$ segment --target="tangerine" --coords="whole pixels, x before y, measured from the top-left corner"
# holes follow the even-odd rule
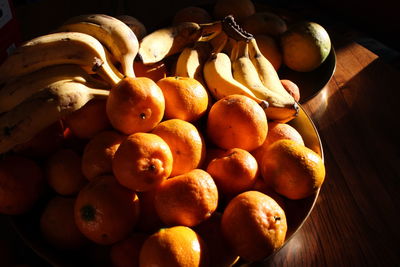
[[[106,245],[110,245],[119,241],[127,237],[135,227],[139,214],[139,202],[136,193],[120,185],[114,177],[110,175],[106,175],[97,177],[86,185],[79,193],[75,202],[74,211],[75,222],[79,230],[89,239],[97,244]]]
[[[161,220],[168,225],[182,225],[191,227],[197,225],[211,216],[216,209],[218,204],[218,192],[217,187],[213,179],[206,171],[199,169],[195,169],[188,172],[168,179],[161,183],[156,192],[154,201],[156,210]]]
[[[130,135],[121,143],[116,152],[112,161],[113,173],[120,184],[134,191],[145,191],[150,190],[158,186],[161,182],[169,177],[171,173],[173,165],[173,155],[167,143],[162,138],[155,134],[151,133],[143,133],[139,132]]]
[[[162,119],[164,115],[165,105],[165,100],[161,90],[154,81],[145,77],[133,78],[125,77],[117,85],[110,89],[110,93],[107,99],[106,108],[107,115],[113,127],[117,130],[127,135],[138,132],[147,132],[153,129]]]
[[[199,167],[205,159],[205,142],[202,135],[194,125],[186,121],[179,119],[171,119],[162,122],[153,129],[152,133],[161,137],[168,145],[171,150],[173,158],[173,167],[170,176],[174,176],[185,173]]]
[[[251,152],[254,157],[256,158],[258,163],[261,164],[262,157],[263,157],[270,145],[279,140],[286,139],[294,140],[300,144],[304,145],[304,141],[300,133],[292,126],[286,123],[272,122],[268,122],[268,133],[266,138],[263,144],[259,147]]]
[[[111,127],[111,125],[106,113],[106,99],[95,98],[86,103],[83,107],[76,111],[70,114],[64,119],[66,127],[77,137],[83,139],[89,139],[101,131],[102,131]]]
[[[89,181],[96,177],[100,175],[108,174],[112,173],[112,160],[114,157],[115,153],[119,146],[122,142],[124,140],[125,136],[116,131],[112,130],[106,130],[95,135],[86,145],[83,152],[81,166],[83,174]]]
[[[170,119],[176,118],[191,122],[198,120],[202,116],[206,113],[208,106],[208,94],[206,89],[200,82],[193,78],[187,77],[181,77],[176,76],[172,77],[166,77],[159,80],[157,84],[161,89],[165,98],[165,118]]]
[[[213,159],[208,165],[206,170],[213,178],[217,186],[220,193],[225,196],[232,196],[251,189],[258,176],[258,165],[256,160],[248,151],[238,148],[234,148],[226,151],[221,155]]]
[[[204,242],[198,234],[189,227],[181,226],[175,226],[173,227],[160,229],[160,230],[149,237],[144,243],[140,252],[140,267],[163,266],[170,266],[193,267],[207,266],[207,254]]]
[[[47,181],[50,187],[57,193],[64,196],[77,194],[81,189],[87,182],[82,172],[81,165],[81,156],[72,149],[63,148],[57,151],[47,159],[45,168]]]
[[[33,207],[33,206],[39,199],[44,191],[45,179],[42,170],[36,162],[24,156],[12,155],[7,155],[0,162],[0,213],[10,215],[14,215],[23,214]]]
[[[139,257],[141,248],[144,242],[148,236],[143,233],[135,233],[128,237],[112,245],[110,251],[110,257],[111,263],[113,267],[139,267]]]
[[[207,120],[207,134],[211,141],[218,146],[225,149],[236,148],[240,148],[249,151],[253,150],[262,145],[267,136],[268,128],[267,118],[265,112],[255,100],[243,95],[229,95],[219,100],[213,104],[209,112]]]
[[[88,243],[88,239],[82,234],[75,224],[74,215],[74,210],[75,198],[59,196],[56,196],[49,200],[40,217],[40,225],[41,233],[48,243],[60,249],[76,250],[81,248]]]
[[[286,217],[284,212],[274,199],[258,191],[246,191],[236,196],[229,202],[222,215],[221,228],[224,236],[237,254],[242,258],[249,261],[256,261],[261,260],[270,255],[282,246],[285,240],[287,229]]]
[[[278,193],[288,198],[293,200],[306,198],[316,192],[323,184],[325,176],[325,168],[322,157],[311,149],[292,140],[280,140],[275,142],[271,145],[262,159],[261,169],[261,173],[267,185],[269,185]]]

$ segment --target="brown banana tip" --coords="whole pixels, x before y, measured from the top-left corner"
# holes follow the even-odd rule
[[[259,104],[264,110],[268,108],[269,107],[269,103],[267,101],[263,100],[259,103]]]
[[[93,72],[97,72],[102,66],[104,62],[100,59],[99,58],[95,58],[94,63],[92,67],[92,70]]]
[[[296,112],[295,111],[295,116],[298,116],[300,109],[300,108],[297,102],[296,101],[293,105],[293,109],[294,108]]]

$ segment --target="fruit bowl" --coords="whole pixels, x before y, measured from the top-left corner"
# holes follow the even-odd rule
[[[97,258],[105,255],[104,251],[107,247],[98,246],[94,247],[90,247],[81,250],[68,252],[58,250],[50,245],[41,237],[40,232],[39,223],[40,213],[46,202],[46,198],[41,201],[39,201],[37,205],[27,213],[23,215],[9,217],[12,225],[23,240],[42,258],[50,264],[56,266],[93,266],[93,260],[96,266],[103,266],[97,263],[103,260]],[[312,210],[319,195],[319,190],[306,199],[292,201],[285,199],[286,214],[288,223],[288,228],[285,244],[287,244],[307,219]],[[297,117],[289,122],[302,135],[305,145],[317,153],[323,158],[323,150],[320,138],[317,130],[313,122],[304,109],[300,106],[300,111]],[[249,263],[239,260],[235,266],[245,266]],[[274,256],[272,253],[265,261]]]
[[[279,74],[282,79],[287,79],[292,81],[299,87],[301,96],[299,103],[306,103],[317,96],[324,88],[330,80],[335,72],[336,66],[336,55],[333,45],[330,52],[330,53],[324,62],[316,69],[310,72],[297,72],[290,69],[284,66],[279,70]]]

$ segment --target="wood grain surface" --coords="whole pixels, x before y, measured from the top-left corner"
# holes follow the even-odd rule
[[[270,266],[400,266],[400,249],[398,244],[400,240],[399,218],[400,202],[400,150],[399,131],[400,127],[398,105],[400,94],[399,78],[400,72],[383,62],[379,57],[360,45],[352,41],[339,40],[335,45],[337,56],[337,65],[335,74],[326,87],[314,99],[302,105],[311,116],[318,129],[323,145],[327,172],[325,181],[314,209],[307,221],[293,239],[265,265]]]

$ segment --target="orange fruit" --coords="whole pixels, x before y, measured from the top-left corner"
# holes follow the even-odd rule
[[[72,113],[65,118],[65,122],[66,126],[71,130],[73,134],[79,138],[86,139],[90,139],[96,134],[102,131],[111,127],[110,122],[107,116],[106,111],[106,99],[96,99],[91,100],[78,110]]]
[[[279,16],[279,15],[272,12],[266,11],[261,12],[257,12],[247,17],[243,21],[242,26],[244,30],[254,35],[263,34],[270,35],[275,37],[279,37],[282,34],[287,30],[287,26],[286,21]]]
[[[151,79],[155,82],[167,76],[168,70],[168,69],[165,63],[161,61],[153,64],[143,64],[142,62],[138,61],[134,61],[134,71],[137,77],[146,77]]]
[[[220,193],[225,196],[232,196],[251,189],[258,175],[258,165],[256,160],[248,151],[238,148],[234,148],[228,150],[220,156],[213,159],[208,165],[206,170],[211,175],[215,182]]]
[[[74,151],[70,149],[65,148],[57,151],[47,159],[45,168],[46,174],[46,178],[49,185],[55,192],[61,195],[73,195],[78,193],[81,189],[87,182],[82,172],[81,165],[81,156]]]
[[[206,148],[206,154],[205,159],[202,165],[202,169],[206,170],[207,168],[207,167],[212,160],[218,157],[220,157],[224,154],[225,154],[226,151],[227,150],[216,147],[210,146],[211,145],[210,144],[206,142],[207,145],[210,145],[207,147]]]
[[[165,105],[165,100],[161,90],[154,81],[149,78],[144,77],[136,78],[130,78],[126,77],[110,90],[110,93],[107,99],[106,108],[107,115],[113,127],[117,130],[127,135],[137,132],[147,132],[153,129],[162,119],[164,115]]]
[[[204,242],[198,234],[189,227],[181,226],[175,226],[173,227],[160,229],[160,230],[149,237],[144,243],[140,252],[140,267],[163,266],[169,266],[192,267],[207,266],[207,254]]]
[[[140,250],[144,242],[148,236],[142,233],[135,233],[128,237],[112,245],[110,251],[110,257],[111,263],[113,267],[139,267],[139,260]]]
[[[237,22],[239,22],[243,21],[246,17],[253,15],[255,12],[255,8],[254,3],[250,0],[217,0],[214,4],[213,11],[213,15],[214,19],[223,19],[225,16],[229,15],[233,15],[233,16]]]
[[[287,225],[285,213],[279,205],[270,197],[258,191],[247,191],[238,195],[229,202],[222,215],[221,228],[224,236],[237,254],[246,261],[258,261],[263,259],[270,255],[284,244],[287,230]]]
[[[205,159],[205,142],[202,135],[194,125],[186,121],[179,119],[171,119],[162,122],[153,129],[152,133],[161,137],[168,145],[171,150],[173,157],[173,167],[170,176],[175,176],[189,171],[199,167]]]
[[[296,83],[293,82],[293,81],[286,79],[282,79],[281,82],[286,91],[297,101],[301,100],[300,99],[300,90]]]
[[[193,6],[188,6],[180,9],[176,12],[172,20],[172,25],[176,25],[180,23],[187,22],[204,23],[208,23],[212,21],[212,18],[210,13],[205,9],[201,7]]]
[[[176,76],[174,77],[166,77],[158,81],[157,84],[161,89],[165,98],[165,118],[170,119],[176,118],[191,122],[198,120],[202,116],[206,113],[208,106],[208,94],[206,89],[200,82],[193,78]]]
[[[276,39],[268,35],[264,34],[260,34],[255,36],[257,44],[261,52],[270,62],[274,67],[276,71],[277,70],[281,67],[283,61],[282,57],[282,53],[280,50],[279,44]]]
[[[199,169],[195,169],[184,174],[170,178],[159,185],[155,195],[155,205],[158,215],[165,224],[170,225],[175,225],[194,226],[209,218],[216,209],[218,204],[218,191],[215,183],[211,176],[206,171]]]
[[[112,130],[106,130],[95,135],[86,145],[83,152],[81,166],[83,174],[89,181],[96,177],[100,175],[108,174],[112,173],[112,160],[114,156],[116,151],[123,140],[124,140],[125,136],[116,131]]]
[[[262,145],[256,149],[251,152],[254,157],[256,158],[258,163],[261,164],[262,157],[263,157],[270,145],[279,140],[285,139],[289,139],[297,142],[300,144],[304,145],[303,139],[301,135],[295,128],[290,125],[286,123],[272,122],[268,122],[268,132],[267,137]]]
[[[147,233],[152,233],[164,226],[164,224],[161,220],[156,210],[154,201],[157,188],[143,192],[136,192],[139,198],[140,210],[140,215],[136,226],[136,230]]]
[[[154,188],[159,185],[162,181],[169,177],[171,173],[173,165],[173,155],[167,143],[160,137],[151,133],[136,133],[131,135],[130,135],[121,143],[114,156],[112,163],[113,172],[120,184],[134,191],[146,191]]]
[[[253,190],[258,191],[267,195],[272,198],[279,204],[281,208],[285,210],[286,207],[285,200],[282,196],[275,192],[273,188],[265,183],[265,182],[262,176],[260,174],[256,180],[251,190]]]
[[[74,210],[75,198],[56,196],[48,201],[40,217],[40,224],[41,234],[48,243],[60,249],[77,250],[81,248],[88,243],[88,239],[82,234],[75,224],[74,215]]]
[[[110,175],[98,177],[85,186],[79,193],[75,203],[74,210],[75,222],[81,232],[89,239],[98,244],[105,245],[110,245],[125,238],[130,234],[134,227],[139,215],[139,202],[136,193],[120,185],[114,177]]]
[[[268,130],[267,118],[265,112],[257,102],[250,98],[242,95],[229,95],[219,100],[213,104],[209,112],[207,120],[207,134],[211,141],[218,146],[225,149],[236,148],[241,148],[248,151],[253,150],[262,145],[266,138]]]
[[[8,155],[0,160],[0,214],[15,215],[21,214],[26,212],[33,207],[33,206],[40,198],[44,189],[45,181],[42,170],[36,162],[26,157],[14,155]]]
[[[279,140],[271,145],[262,159],[261,169],[261,173],[267,185],[269,185],[278,193],[288,198],[293,200],[306,198],[316,192],[321,186],[324,181],[325,175],[325,168],[323,160],[320,155],[309,148],[292,140]]]
[[[209,267],[226,267],[234,265],[234,263],[238,261],[239,257],[232,249],[224,237],[221,230],[221,226],[222,214],[218,212],[214,212],[212,216],[206,220],[195,227],[194,229],[201,237],[208,249],[209,255]]]

